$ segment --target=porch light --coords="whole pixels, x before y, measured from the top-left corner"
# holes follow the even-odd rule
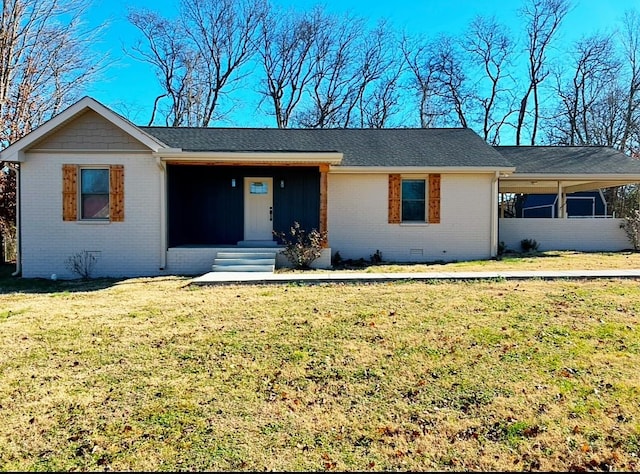
[[[231,180],[231,185],[234,189],[236,186],[236,180],[237,179],[233,178]]]
[[[280,188],[284,188],[285,184],[284,186],[284,179],[281,179],[280,182]]]

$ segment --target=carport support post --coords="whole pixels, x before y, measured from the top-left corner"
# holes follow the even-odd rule
[[[562,181],[558,181],[558,218],[567,218],[566,205],[566,195],[564,192],[563,185]]]
[[[320,174],[320,207],[319,211],[320,215],[319,229],[322,234],[328,230],[328,214],[327,210],[328,202],[328,180],[327,175],[329,171],[329,164],[321,164],[319,168]],[[328,248],[328,235],[322,245],[324,248]]]

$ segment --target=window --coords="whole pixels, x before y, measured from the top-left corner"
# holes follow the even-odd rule
[[[80,204],[81,219],[109,219],[109,169],[80,169],[80,176],[81,202]]]
[[[401,210],[402,216],[401,218],[402,222],[425,222],[425,199],[426,195],[425,193],[426,187],[424,179],[402,179],[401,196],[402,203]]]
[[[84,167],[74,164],[64,164],[62,168],[62,217],[64,221],[78,221],[76,220],[119,222],[124,221],[124,165],[112,165],[101,167]]]
[[[440,224],[440,217],[441,197],[440,192],[441,174],[430,174],[424,178],[412,176],[403,177],[399,174],[388,174],[388,223],[392,224],[425,222],[432,224]]]
[[[268,192],[268,183],[266,182],[251,182],[250,185],[250,194],[267,194]]]

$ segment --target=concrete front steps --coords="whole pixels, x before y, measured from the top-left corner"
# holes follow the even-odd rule
[[[252,249],[242,249],[238,248],[231,251],[218,251],[214,260],[212,267],[212,272],[264,272],[273,273],[275,269],[276,255],[276,250],[268,250],[262,249],[258,250]]]

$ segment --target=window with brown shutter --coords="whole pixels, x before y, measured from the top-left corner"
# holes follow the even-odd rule
[[[388,210],[389,214],[388,222],[392,224],[428,222],[434,224],[440,224],[440,213],[441,203],[440,188],[441,174],[429,174],[427,179],[413,176],[404,178],[399,174],[389,174]]]
[[[106,167],[85,167],[66,163],[63,167],[63,221],[88,220],[105,220],[115,222],[124,221],[124,165],[113,165]]]

